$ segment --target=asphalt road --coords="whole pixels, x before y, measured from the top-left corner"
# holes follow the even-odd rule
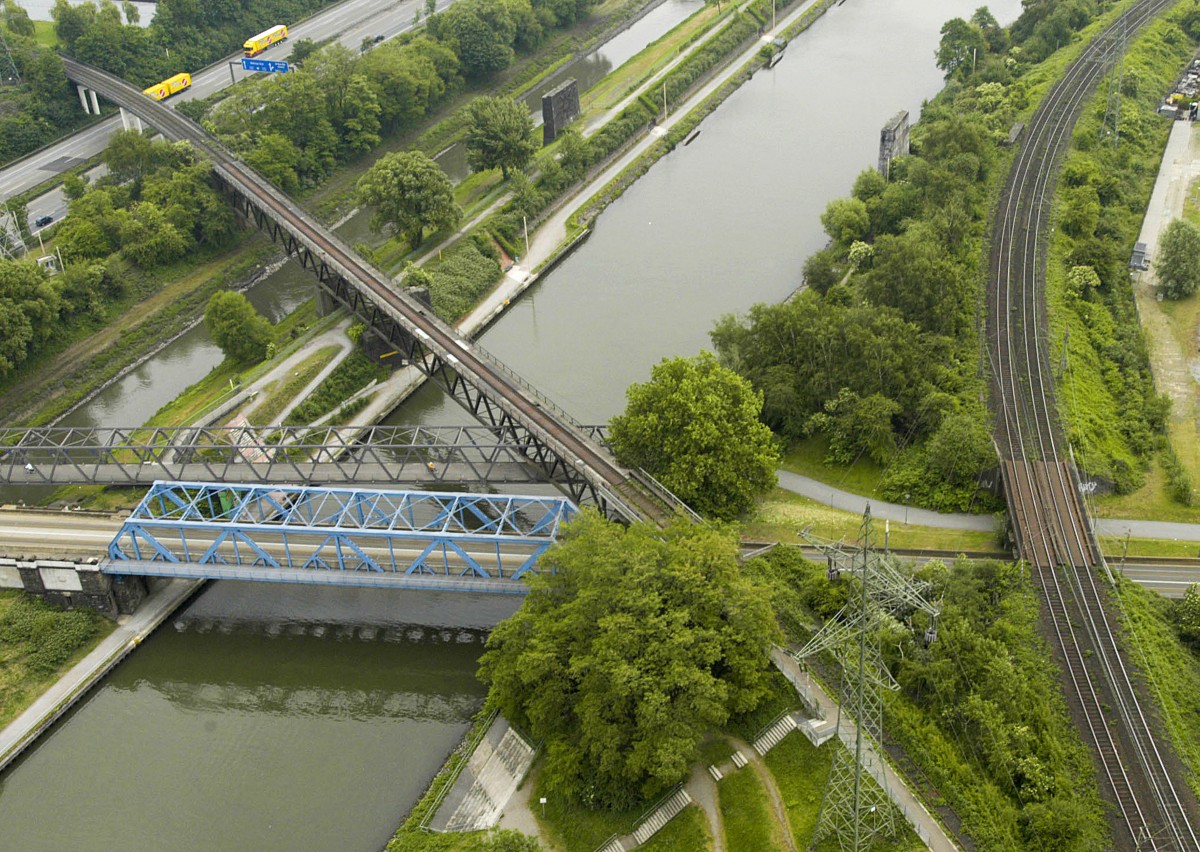
[[[325,40],[333,39],[353,50],[359,50],[364,40],[381,35],[387,40],[412,28],[416,11],[425,9],[423,0],[347,0],[317,14],[305,21],[289,27],[289,40],[267,51],[263,57],[282,61],[290,56],[293,43],[299,39]],[[113,116],[41,150],[0,171],[0,201],[27,191],[63,171],[102,152],[112,134],[121,128],[120,117]],[[231,55],[202,70],[193,72],[193,87],[173,97],[171,103],[205,97],[251,75],[237,65],[230,67],[230,62],[240,62],[241,53]],[[31,201],[28,206],[30,229],[36,231],[32,223],[44,216],[51,216],[56,223],[66,215],[66,200],[60,187]],[[454,0],[438,0],[438,10],[446,8]],[[89,175],[97,178],[104,172],[93,170]]]

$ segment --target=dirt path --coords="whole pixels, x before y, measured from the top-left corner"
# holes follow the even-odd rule
[[[712,852],[725,852],[723,825],[720,813],[716,783],[705,766],[696,766],[685,787],[693,801],[705,814],[712,840],[711,848]]]

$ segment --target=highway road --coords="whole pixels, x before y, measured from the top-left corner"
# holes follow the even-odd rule
[[[290,40],[265,52],[264,58],[282,60],[290,56],[292,43],[299,39],[325,40],[333,39],[354,50],[358,50],[364,39],[382,35],[386,40],[411,29],[416,11],[425,9],[423,0],[346,0],[290,27]],[[112,134],[121,128],[120,117],[112,116],[0,170],[0,202],[25,192],[54,176],[102,152]],[[205,97],[251,75],[236,66],[231,73],[229,62],[240,62],[240,53],[225,58],[205,69],[193,72],[193,84],[191,88],[173,97],[171,103]],[[41,217],[50,215],[56,223],[66,215],[66,199],[60,187],[31,201],[28,206],[30,229],[36,231],[32,223]],[[93,179],[104,173],[103,166],[88,172]],[[438,0],[438,10],[446,8],[454,0]]]

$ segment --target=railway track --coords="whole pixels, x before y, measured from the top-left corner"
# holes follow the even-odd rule
[[[1102,791],[1112,806],[1111,822],[1119,849],[1200,850],[1192,822],[1197,808],[1189,790],[1174,781],[1180,766],[1157,742],[1112,627],[1105,590],[1097,580],[1097,572],[1107,570],[1083,505],[1069,447],[1058,427],[1049,357],[1044,291],[1049,209],[1060,164],[1082,106],[1112,64],[1112,39],[1096,38],[1053,87],[1030,121],[1029,134],[1014,162],[994,219],[987,320],[995,427],[1011,521],[1020,555],[1031,564],[1043,601],[1043,619],[1063,661],[1065,687],[1076,721],[1088,739],[1100,774]],[[1172,0],[1134,1],[1107,32],[1124,25],[1132,33],[1172,4]]]
[[[493,403],[582,475],[602,498],[631,519],[641,518],[665,525],[675,512],[640,484],[565,414],[498,362],[456,333],[451,327],[428,314],[422,305],[392,285],[390,280],[362,262],[352,250],[244,164],[188,118],[146,96],[130,84],[97,69],[64,57],[64,64],[69,78],[90,88],[151,124],[170,139],[187,141],[211,160],[218,177],[242,192],[317,251],[321,259],[383,311],[463,379],[470,382]]]

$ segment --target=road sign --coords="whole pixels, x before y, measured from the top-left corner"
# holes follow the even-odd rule
[[[289,63],[285,61],[277,61],[242,58],[242,66],[244,70],[254,72],[281,73],[286,73],[290,70]]]

